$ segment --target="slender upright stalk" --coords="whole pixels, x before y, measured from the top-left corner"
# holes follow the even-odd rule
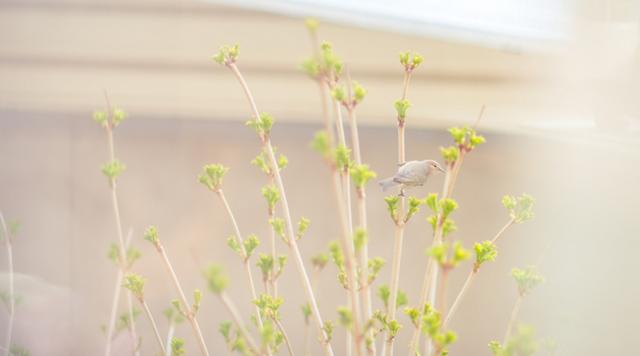
[[[360,297],[362,301],[364,314],[363,317],[364,322],[370,319],[372,314],[371,290],[368,282],[368,244],[363,244],[357,256],[361,270],[360,277]],[[348,81],[347,85],[348,91],[348,102],[351,104],[347,106],[355,163],[359,166],[363,164],[360,145],[358,125],[356,116],[355,105],[350,105],[353,103],[352,90],[352,84],[350,75],[347,76]],[[358,210],[358,226],[366,232],[367,228],[366,191],[364,187],[357,188]],[[368,356],[375,355],[376,351],[375,342],[371,342],[371,347],[367,349]],[[373,330],[369,330],[367,334],[369,338],[373,339]]]
[[[464,297],[474,277],[479,271],[479,266],[475,265],[473,269],[471,270],[462,287],[450,309],[446,314],[443,324],[443,328],[446,328],[452,317],[455,313],[460,303]],[[502,236],[507,229],[516,221],[512,218],[498,231],[491,241],[492,245],[496,243],[500,236]],[[443,309],[443,313],[445,312]]]
[[[243,242],[243,239],[238,225],[234,215],[230,207],[222,189],[218,189],[216,192],[218,196],[222,202],[232,223],[235,233],[237,237],[242,254],[245,258],[243,260],[244,267],[247,275],[251,293],[252,297],[252,301],[257,299],[257,295],[253,277],[251,270],[251,267],[249,263],[249,257],[246,252]],[[261,329],[263,326],[263,322],[262,318],[260,314],[260,309],[256,306],[255,306],[258,324]]]
[[[175,331],[175,323],[171,320],[170,323],[167,334],[165,350],[165,356],[172,356],[171,353],[171,345],[172,341]]]
[[[259,349],[258,345],[253,338],[244,324],[237,309],[234,304],[225,292],[218,293],[218,295],[222,303],[231,315],[234,322],[238,328],[253,350],[258,351]]]
[[[358,286],[356,279],[357,264],[353,242],[353,222],[351,210],[351,198],[350,177],[347,169],[342,170],[334,169],[334,189],[343,231],[342,235],[341,244],[342,249],[345,255],[345,262],[349,284],[349,289],[347,293],[350,299],[350,307],[353,315],[352,332],[352,336],[355,341],[355,349],[357,355],[361,355],[362,339],[360,332],[361,319],[360,316],[360,301],[358,297]],[[333,100],[334,106],[336,113],[336,123],[340,145],[347,147],[340,104],[337,100]],[[348,344],[347,349],[350,354],[351,341],[349,343],[349,335],[347,335]],[[340,195],[340,191],[339,187],[341,187],[343,198]]]
[[[387,316],[389,320],[395,320],[396,316],[397,302],[397,295],[399,287],[400,270],[404,233],[405,198],[403,193],[400,198],[398,218],[396,225],[394,237],[394,249],[392,263],[391,280],[390,285],[391,293],[387,311]],[[405,119],[398,117],[398,127],[397,131],[398,143],[398,165],[402,165],[406,162],[405,147]],[[401,100],[406,100],[408,91],[408,87],[411,75],[411,71],[405,69],[403,83]],[[388,337],[383,347],[383,354],[391,356],[393,353],[393,346],[394,338]]]
[[[519,294],[515,304],[512,310],[505,334],[503,340],[503,345],[507,345],[506,344],[511,334],[512,329],[515,324],[521,305],[523,299],[522,295]]]
[[[438,310],[440,310],[442,314],[446,314],[447,306],[447,301],[446,299],[447,295],[448,279],[450,271],[450,269],[445,267],[442,271],[442,278],[440,283],[441,283],[439,290],[439,305]]]
[[[119,303],[120,285],[125,272],[127,260],[126,246],[123,234],[117,191],[117,185],[115,177],[109,178],[112,204],[116,226],[118,241],[120,270],[116,279],[118,283],[114,296],[110,320],[107,331],[107,337],[105,351],[105,356],[110,356],[111,352],[111,341],[114,331],[117,311],[117,307]],[[114,162],[116,158],[115,155],[115,147],[113,133],[114,125],[112,120],[113,116],[113,110],[108,97],[105,92],[105,99],[107,103],[108,121],[105,127],[106,129],[108,144],[108,150],[110,162]],[[134,354],[139,356],[138,348],[135,345],[137,342],[137,338],[133,316],[131,296],[131,292],[127,290],[128,302],[128,307],[130,320],[129,326],[134,345]]]
[[[286,194],[280,172],[270,139],[267,138],[264,145],[274,172],[274,177],[282,199],[282,209],[287,228],[288,240],[288,245],[291,251],[308,301],[311,307],[312,312],[316,325],[322,336],[322,344],[327,355],[333,356],[333,351],[323,328],[323,322],[304,264],[301,254],[297,245]],[[235,64],[236,63],[228,63],[227,65],[239,81],[252,110],[252,113],[256,119],[261,117],[252,95],[245,80]]]
[[[209,356],[209,353],[207,348],[201,331],[194,312],[192,311],[188,301],[175,272],[170,262],[163,246],[158,241],[155,245],[157,250],[160,254],[167,271],[180,298],[180,300],[183,306],[184,317],[189,321],[197,340],[202,355]]]
[[[277,259],[276,239],[276,233],[275,228],[271,223],[269,228],[270,232],[270,250],[272,259],[274,262],[271,268],[271,274],[268,278],[268,286],[270,287],[270,291],[274,297],[278,297],[278,287],[276,273],[276,265],[275,261],[279,260]],[[270,221],[275,218],[275,211],[269,206],[268,216]],[[270,183],[273,187],[274,183],[273,175],[271,173],[270,178]]]
[[[295,355],[293,351],[292,344],[291,346],[290,340],[280,321],[280,320],[274,318],[273,320],[279,330],[283,336],[286,345],[290,356],[294,356]]]
[[[162,351],[162,354],[166,354],[167,352],[164,345],[162,338],[159,333],[157,325],[149,308],[148,305],[144,299],[138,299],[141,304],[149,321],[151,324],[158,344]]]
[[[503,235],[505,231],[515,223],[515,219],[513,218],[511,218],[498,232],[491,241],[494,245],[496,243],[499,238]]]
[[[455,313],[461,301],[465,295],[477,271],[474,267],[471,271],[465,281],[459,293],[451,306],[450,311],[446,312],[446,316],[442,324],[442,328],[446,330],[447,327],[452,317]]]
[[[9,290],[8,301],[9,311],[7,328],[5,334],[5,343],[4,356],[10,356],[12,335],[15,313],[14,272],[12,245],[12,236],[11,236],[3,215],[0,211],[0,220],[4,233],[4,237],[7,250],[9,281]]]

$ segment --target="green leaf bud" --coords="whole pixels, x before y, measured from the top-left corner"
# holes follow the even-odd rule
[[[270,255],[265,254],[261,253],[258,258],[256,265],[261,269],[263,277],[263,280],[268,280],[269,275],[273,269],[274,265],[274,261],[272,256]]]
[[[354,243],[355,251],[360,251],[367,243],[368,239],[366,230],[365,230],[361,228],[357,228],[354,233],[354,235],[353,239]]]
[[[126,169],[126,165],[123,164],[123,163],[116,159],[113,160],[103,165],[101,169],[103,174],[111,181],[113,181]]]
[[[144,296],[144,290],[145,280],[140,276],[136,274],[132,273],[128,273],[125,275],[125,279],[123,287],[131,291],[134,296],[139,300],[143,300]]]
[[[346,93],[344,87],[340,86],[336,86],[331,92],[332,97],[337,101],[340,102],[344,102],[346,99]]]
[[[438,197],[437,193],[430,193],[425,199],[426,204],[433,212],[437,214],[439,211],[438,201]]]
[[[384,198],[384,199],[387,204],[387,208],[392,220],[397,221],[398,217],[398,209],[399,197],[397,196],[388,196]]]
[[[325,131],[318,131],[315,135],[312,141],[311,140],[310,146],[324,157],[328,157],[330,154],[330,150],[329,137]]]
[[[280,194],[278,189],[273,185],[267,185],[262,188],[262,194],[265,199],[267,202],[270,214],[271,213],[273,213],[276,204],[279,202],[280,198]]]
[[[305,322],[305,324],[309,325],[311,314],[311,308],[309,304],[308,303],[303,305],[302,306],[301,308],[302,310]]]
[[[409,101],[405,99],[401,100],[397,100],[394,104],[394,106],[396,110],[398,118],[398,120],[403,122],[406,116],[407,111],[410,107],[411,105]]]
[[[456,146],[450,146],[448,147],[440,147],[440,151],[442,156],[444,160],[447,164],[451,164],[456,161],[459,157],[459,148]]]
[[[351,150],[347,147],[341,144],[335,148],[334,157],[335,162],[336,166],[339,170],[348,170],[352,165],[351,154]]]
[[[226,288],[229,282],[228,278],[224,273],[221,267],[216,265],[210,265],[206,271],[204,272],[204,276],[208,284],[209,289],[214,293],[218,294],[222,293]]]
[[[353,85],[353,89],[354,99],[356,103],[358,103],[362,102],[367,93],[367,90],[357,82],[354,81]]]
[[[325,253],[320,253],[320,254],[313,256],[311,259],[312,264],[316,269],[321,270],[325,267],[329,260],[329,255]]]
[[[298,239],[300,239],[307,230],[309,227],[311,222],[308,218],[304,217],[301,217],[299,221],[298,221],[296,237]]]
[[[409,221],[409,219],[419,211],[420,206],[424,201],[420,199],[418,199],[414,197],[409,197],[409,206],[406,217],[405,218],[405,222]]]
[[[202,298],[202,293],[199,289],[195,289],[193,292],[193,296],[194,300],[192,307],[192,311],[195,313],[199,310]]]
[[[205,185],[209,190],[216,191],[220,190],[222,184],[223,178],[230,169],[220,164],[208,164],[203,167],[202,172],[198,177],[199,182]]]
[[[285,233],[285,223],[283,219],[281,218],[273,218],[269,220],[269,221],[275,232],[281,237],[283,241],[288,244],[288,242]]]
[[[345,264],[344,255],[342,251],[342,250],[337,242],[334,241],[329,244],[329,253],[331,258],[333,262],[340,270],[344,268],[344,262]]]
[[[255,118],[248,121],[246,123],[247,126],[253,128],[263,141],[269,136],[274,122],[274,120],[272,116],[266,113],[261,113],[259,118]]]
[[[535,287],[540,284],[544,282],[544,277],[538,273],[537,269],[533,266],[528,266],[526,269],[513,268],[511,273],[515,280],[517,284],[519,293],[523,296],[527,294]]]
[[[112,123],[114,127],[118,126],[127,116],[127,115],[123,110],[118,108],[114,108],[113,110],[112,117]]]
[[[260,242],[256,235],[254,234],[250,234],[243,242],[244,248],[246,255],[246,259],[250,258],[256,248],[259,246]]]
[[[353,321],[353,317],[350,309],[342,306],[337,308],[338,318],[340,324],[344,327],[348,329],[351,328],[352,323]]]
[[[154,226],[148,226],[144,233],[144,239],[152,243],[157,246],[158,244],[159,246],[159,241],[157,228]]]
[[[237,237],[238,236],[232,235],[228,237],[227,242],[227,246],[236,253],[242,258],[244,259],[246,257],[242,250],[242,247]]]
[[[463,248],[462,243],[458,241],[454,243],[453,248],[452,264],[455,266],[459,263],[470,258],[471,252]]]
[[[383,267],[385,263],[384,259],[380,257],[374,257],[376,258],[369,259],[368,262],[368,268],[369,272],[368,279],[368,283],[371,284],[377,277],[379,273]]]
[[[103,127],[107,127],[109,123],[108,122],[108,118],[107,113],[101,110],[98,110],[93,113],[93,117],[94,121],[95,121]]]
[[[171,356],[181,356],[185,355],[184,343],[184,339],[174,337],[174,338],[171,339]]]
[[[482,264],[486,262],[493,262],[497,256],[497,250],[496,245],[489,241],[485,241],[474,244],[474,248],[476,255],[476,260],[474,270],[477,271]]]
[[[445,218],[458,208],[457,204],[455,200],[450,198],[447,198],[440,201],[440,205],[442,213]]]
[[[378,175],[376,173],[369,169],[369,166],[365,164],[361,164],[359,165],[354,165],[350,170],[350,174],[356,188],[361,189],[372,179]]]

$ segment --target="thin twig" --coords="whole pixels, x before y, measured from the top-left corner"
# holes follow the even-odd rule
[[[253,350],[257,351],[259,350],[258,345],[255,341],[252,336],[248,331],[234,304],[224,291],[218,295],[226,309],[228,310],[231,315],[233,320],[236,325]]]
[[[257,299],[257,295],[253,277],[250,266],[249,261],[249,257],[245,249],[242,236],[238,225],[234,215],[230,207],[222,189],[218,189],[216,192],[218,196],[222,202],[232,223],[234,230],[238,240],[242,255],[246,257],[243,260],[244,267],[246,272],[249,284],[252,297],[252,301]],[[259,307],[255,306],[258,324],[261,329],[263,326],[263,321],[261,316]]]
[[[507,345],[506,344],[509,338],[514,325],[517,319],[517,318],[521,305],[523,299],[522,295],[519,295],[513,308],[510,317],[505,334],[503,340],[503,345]]]
[[[345,264],[349,286],[347,293],[350,299],[350,308],[352,311],[353,320],[352,327],[352,335],[355,341],[355,349],[357,355],[361,355],[362,337],[360,333],[361,318],[360,317],[360,301],[357,295],[358,289],[356,279],[357,263],[353,243],[353,223],[351,209],[351,193],[349,172],[346,170],[334,171],[334,190],[336,193],[336,201],[338,205],[339,216],[341,220],[342,232],[341,246],[345,256]],[[336,113],[336,124],[339,136],[339,143],[346,147],[344,128],[340,103],[335,99],[333,100]],[[338,187],[342,187],[343,202]],[[348,341],[347,349],[349,353],[351,342]],[[340,181],[338,184],[337,177],[339,173]],[[349,340],[349,335],[346,339]]]
[[[169,326],[166,340],[165,355],[166,356],[173,356],[171,355],[172,349],[171,351],[172,346],[171,345],[172,341],[175,331],[175,323],[172,321],[170,321],[170,325]]]
[[[477,272],[475,268],[471,270],[471,271],[465,281],[461,289],[456,298],[451,306],[450,310],[446,314],[446,316],[442,324],[442,328],[446,330],[447,327],[452,317],[455,313],[461,301],[466,294],[467,291],[472,282],[473,278]]]
[[[466,293],[474,277],[479,271],[479,266],[474,266],[469,274],[456,298],[450,309],[446,314],[443,324],[443,329],[446,328],[455,312],[456,312],[459,305]],[[515,221],[514,219],[510,219],[510,221],[502,228],[498,232],[491,241],[492,244],[495,244],[499,238]]]
[[[394,239],[394,249],[392,263],[391,280],[390,285],[391,293],[387,311],[387,317],[391,320],[395,320],[396,316],[397,302],[397,295],[399,287],[400,269],[400,265],[402,254],[405,222],[403,217],[405,213],[405,198],[403,193],[400,198],[399,211],[399,218],[396,224]],[[405,141],[405,119],[398,117],[398,127],[397,131],[398,143],[398,165],[402,165],[406,162]],[[404,74],[401,100],[406,100],[408,92],[408,87],[410,80],[411,72],[405,69]],[[385,336],[386,341],[383,345],[383,354],[389,356],[393,355],[393,346],[394,338],[390,337],[386,337],[386,331]]]
[[[163,246],[157,241],[156,248],[161,256],[166,269],[170,277],[183,305],[183,310],[185,318],[189,321],[198,342],[201,353],[205,356],[210,356],[197,320],[189,305],[189,303],[183,290],[180,284],[176,274],[170,262]]]
[[[274,172],[274,177],[282,199],[282,205],[283,215],[286,222],[289,239],[288,245],[291,251],[308,301],[311,307],[317,327],[323,337],[322,344],[327,355],[333,356],[333,351],[323,328],[323,322],[304,264],[302,257],[297,245],[286,194],[275,155],[269,138],[264,144],[267,153]],[[227,65],[239,81],[252,110],[252,114],[258,119],[260,115],[252,95],[247,84],[234,62]]]
[[[5,337],[6,343],[5,356],[9,356],[10,354],[12,334],[15,315],[14,276],[13,256],[12,247],[12,236],[11,236],[2,212],[0,212],[0,221],[4,230],[5,242],[7,250],[9,281],[9,309],[8,322]]]
[[[117,192],[117,186],[115,177],[112,177],[109,182],[111,193],[111,197],[119,244],[118,245],[120,270],[117,276],[116,281],[121,284],[125,272],[127,260],[127,256],[126,252],[128,244],[126,244],[124,239]],[[108,146],[108,151],[110,162],[116,161],[115,148],[113,131],[114,127],[112,122],[113,118],[113,109],[106,91],[104,94],[107,105],[108,119],[106,127]],[[118,285],[115,289],[110,321],[109,321],[105,351],[105,356],[110,356],[111,352],[111,340],[113,336],[121,287]],[[127,296],[129,315],[130,318],[129,327],[134,346],[134,355],[139,356],[135,326],[135,321],[133,318],[133,312],[131,292],[127,290]]]
[[[279,330],[283,336],[286,345],[290,356],[294,356],[295,355],[289,338],[281,323],[279,319],[274,318],[273,320]]]
[[[149,308],[148,305],[144,299],[138,299],[141,304],[149,321],[151,324],[158,344],[162,351],[162,354],[166,354],[167,351],[166,351],[162,338],[159,333],[157,325]]]
[[[360,277],[361,295],[360,297],[362,301],[364,314],[363,319],[365,323],[372,317],[371,289],[368,282],[368,244],[365,243],[359,251],[358,256],[359,263],[361,270]],[[352,135],[352,144],[354,152],[355,163],[359,166],[363,164],[361,153],[359,135],[355,106],[351,105],[347,106],[350,126],[350,130]],[[366,189],[364,187],[357,189],[358,207],[358,222],[360,227],[367,233]],[[353,104],[352,89],[351,75],[347,71],[348,102]],[[375,355],[376,351],[375,342],[372,342],[370,347],[366,349],[369,356]],[[373,329],[367,332],[369,338],[373,339]]]

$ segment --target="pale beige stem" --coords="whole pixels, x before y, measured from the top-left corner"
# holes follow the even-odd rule
[[[167,334],[165,350],[165,356],[174,356],[170,354],[172,353],[171,347],[172,341],[175,331],[175,323],[171,320]]]
[[[360,310],[360,301],[358,297],[358,289],[356,279],[357,263],[353,243],[353,221],[351,207],[351,197],[350,176],[348,171],[340,171],[339,173],[341,180],[339,184],[335,181],[336,189],[336,199],[339,206],[340,218],[342,221],[346,216],[346,221],[342,222],[343,230],[342,248],[345,254],[345,260],[350,287],[347,293],[350,299],[350,307],[353,316],[352,331],[352,335],[355,342],[355,348],[357,356],[362,354],[362,336],[360,333],[360,326],[362,322]],[[338,133],[339,142],[342,146],[347,147],[341,108],[340,104],[337,100],[333,100],[334,108],[336,115],[336,125]],[[349,335],[347,335],[347,350],[350,355],[352,343],[351,343]],[[345,198],[340,198],[340,194],[337,189],[339,185],[342,188],[342,194]],[[344,199],[344,204],[341,199]]]
[[[292,344],[291,346],[290,340],[283,326],[280,321],[280,320],[274,318],[273,320],[279,330],[283,336],[286,345],[290,356],[294,356],[295,355],[293,351]]]
[[[0,211],[0,220],[4,233],[4,237],[7,248],[8,273],[9,281],[9,290],[8,301],[9,311],[7,327],[5,334],[5,344],[6,346],[4,350],[5,356],[10,356],[12,335],[15,313],[14,273],[12,245],[12,238],[3,215]]]
[[[513,308],[510,317],[505,334],[503,340],[503,347],[507,343],[514,325],[517,319],[517,318],[521,305],[523,299],[522,295],[519,295]]]
[[[360,277],[360,296],[363,306],[363,323],[371,318],[372,314],[371,291],[368,281],[368,244],[365,243],[361,248],[357,256],[361,270]],[[354,158],[357,165],[363,164],[362,159],[360,146],[359,133],[356,115],[355,107],[349,106],[348,112],[353,150],[354,152]],[[358,214],[359,226],[367,233],[366,193],[365,187],[363,187],[358,189],[357,193],[358,203]],[[376,353],[375,341],[367,350],[367,354],[371,356]],[[351,90],[351,79],[349,74],[348,78],[349,98],[349,102],[353,101]],[[373,330],[369,330],[367,334],[369,338],[373,339]]]
[[[494,237],[491,241],[492,244],[495,244],[499,238],[503,235],[505,231],[515,223],[515,219],[511,218]]]
[[[391,320],[395,320],[396,313],[397,295],[399,287],[400,269],[400,265],[402,253],[404,230],[405,198],[403,193],[400,199],[400,203],[398,219],[396,226],[394,240],[394,249],[392,263],[392,272],[390,285],[391,291],[390,299],[387,311],[387,317]],[[398,128],[397,132],[398,150],[398,165],[402,165],[406,162],[405,133],[405,119],[398,117]],[[408,87],[412,73],[405,69],[403,80],[402,95],[401,100],[406,100],[408,92]],[[393,343],[395,338],[387,337],[385,332],[385,341],[382,351],[384,355],[393,355]]]
[[[286,223],[290,250],[291,250],[307,299],[311,307],[317,327],[323,338],[322,344],[327,355],[334,356],[333,351],[323,327],[323,321],[318,308],[317,302],[312,290],[310,281],[305,268],[303,260],[295,239],[295,233],[290,213],[286,194],[275,155],[270,140],[267,140],[264,144],[272,167],[273,167],[275,181],[281,195],[283,215]],[[227,65],[239,81],[252,110],[253,115],[258,119],[260,115],[252,95],[247,84],[234,62]]]
[[[460,291],[456,297],[450,309],[446,314],[443,324],[442,328],[446,330],[450,321],[452,317],[458,309],[460,303],[464,297],[477,271],[476,269],[472,269],[465,281]]]
[[[112,178],[110,184],[112,205],[114,213],[119,244],[118,246],[120,266],[120,271],[118,272],[117,281],[120,284],[123,278],[126,261],[126,245],[124,240],[117,191],[116,179]],[[111,352],[111,341],[115,327],[117,309],[121,287],[118,285],[115,290],[111,314],[107,331],[107,338],[105,350],[105,355],[110,356]],[[134,345],[134,355],[140,356],[136,346],[137,338],[131,300],[131,292],[127,290],[128,302],[128,306],[130,321],[129,326]],[[115,154],[115,147],[113,135],[113,125],[109,122],[106,127],[108,146],[108,152],[111,163],[116,159]],[[107,101],[107,107],[109,120],[112,118],[112,109],[108,97],[104,94]]]
[[[418,320],[422,320],[424,312],[424,308],[428,295],[430,284],[430,277],[434,262],[433,258],[429,258],[426,266],[425,271],[421,292],[418,304],[418,308],[419,312]],[[414,354],[418,353],[420,342],[420,335],[422,328],[422,322],[419,322],[417,327],[414,330],[409,346],[409,350]]]
[[[166,350],[161,336],[158,329],[157,325],[149,308],[148,305],[144,299],[138,299],[141,304],[149,321],[151,324],[158,344],[162,351],[162,354],[166,354]]]
[[[246,252],[244,245],[242,236],[238,225],[233,212],[230,207],[222,189],[215,191],[222,202],[229,217],[232,223],[235,233],[237,237],[242,254],[244,256],[243,261],[244,266],[247,276],[252,297],[252,301],[257,300],[257,295],[253,276],[249,262],[249,257]],[[260,314],[260,309],[254,304],[256,312],[259,327],[262,328],[264,323]]]
[[[253,350],[258,351],[259,349],[258,345],[255,341],[252,336],[248,331],[242,320],[238,311],[235,305],[224,291],[218,295],[224,305],[231,315],[234,322],[238,328]]]
[[[350,298],[353,317],[352,329],[352,333],[355,343],[356,355],[362,355],[362,336],[360,327],[359,306],[357,294],[357,290],[355,262],[355,256],[352,235],[349,234],[349,228],[346,216],[346,208],[339,189],[339,180],[338,175],[334,173],[333,185],[335,197],[337,202],[339,219],[341,223],[342,233],[341,246],[345,256],[345,267],[347,271],[347,276],[349,284],[349,289],[348,294]]]
[[[201,353],[205,356],[209,356],[209,352],[205,343],[204,338],[196,318],[191,308],[184,292],[180,284],[176,274],[170,262],[163,246],[158,241],[156,247],[161,256],[167,271],[171,278],[171,279],[183,305],[185,316],[192,328],[198,342]]]

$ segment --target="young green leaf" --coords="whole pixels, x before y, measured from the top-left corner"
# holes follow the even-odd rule
[[[113,160],[103,165],[101,169],[102,173],[111,181],[113,181],[126,169],[126,165],[123,164],[123,163],[116,159]]]
[[[356,188],[361,189],[372,179],[378,175],[376,173],[369,169],[369,166],[365,164],[361,164],[359,165],[354,165],[350,170],[350,174]]]
[[[132,293],[137,299],[142,300],[144,297],[144,290],[145,280],[140,276],[136,274],[132,273],[127,273],[123,286],[125,288],[131,291]]]
[[[519,293],[523,296],[527,294],[535,287],[540,284],[544,282],[544,277],[538,273],[537,269],[533,266],[528,266],[526,269],[513,268],[511,273],[515,280],[517,284]]]
[[[204,272],[204,276],[208,284],[209,289],[214,293],[218,294],[222,293],[226,288],[229,282],[228,278],[224,273],[221,267],[216,265],[210,265],[206,271]]]

